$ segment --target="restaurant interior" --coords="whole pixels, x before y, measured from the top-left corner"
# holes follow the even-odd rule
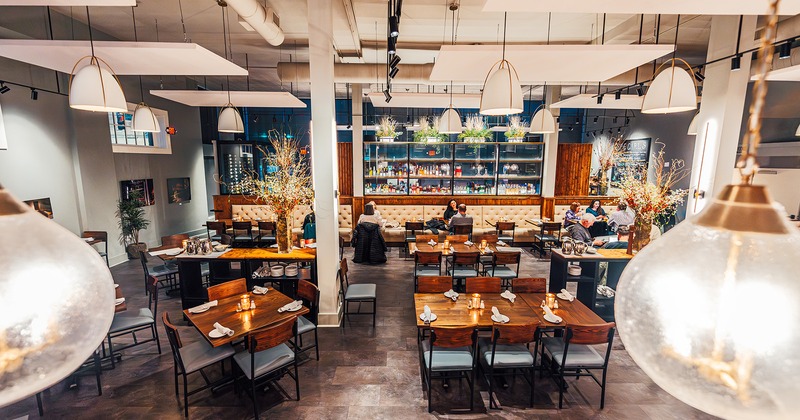
[[[800,0],[525,1],[511,0],[0,0],[0,233],[0,419],[53,418],[223,418],[406,419],[434,418],[789,419],[800,413],[800,280],[800,65],[792,63],[800,42]]]

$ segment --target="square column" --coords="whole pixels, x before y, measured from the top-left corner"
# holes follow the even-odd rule
[[[543,158],[543,171],[541,193],[541,197],[553,197],[556,180],[556,166],[558,151],[558,139],[559,137],[558,124],[556,124],[556,131],[551,134],[544,134],[543,137],[545,145],[545,154]],[[546,97],[544,98],[545,104],[548,107],[554,103],[560,101],[561,95],[561,86],[558,85],[549,87]],[[549,109],[556,119],[560,114],[560,109]]]
[[[363,155],[363,107],[362,84],[356,83],[351,85],[352,90],[351,94],[352,100],[352,152],[353,196],[358,197],[363,197],[363,170],[364,166]]]

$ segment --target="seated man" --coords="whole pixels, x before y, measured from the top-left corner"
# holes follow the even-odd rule
[[[617,241],[607,243],[600,248],[607,249],[627,249],[630,234],[628,225],[623,225],[618,227],[617,232]]]
[[[594,240],[588,229],[595,223],[595,216],[587,213],[581,216],[579,223],[573,225],[568,228],[571,238],[577,242],[583,242],[588,245],[601,246],[605,244],[602,240]]]
[[[612,231],[616,231],[620,226],[628,226],[634,223],[635,216],[632,211],[628,211],[627,204],[621,201],[617,206],[616,211],[612,213],[608,218],[608,223],[609,227]]]
[[[467,209],[465,204],[461,203],[463,204],[458,205],[458,213],[452,217],[448,226],[448,230],[452,233],[454,230],[454,226],[459,225],[473,225],[473,221],[472,217],[467,215],[466,212]]]

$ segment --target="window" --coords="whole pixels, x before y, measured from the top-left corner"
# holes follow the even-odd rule
[[[166,111],[154,108],[152,109],[161,127],[161,131],[156,133],[142,132],[134,132],[132,129],[132,118],[136,105],[128,103],[128,112],[124,113],[108,113],[109,130],[110,140],[113,146],[113,153],[120,153],[159,154],[171,154],[171,137],[165,132],[168,125],[168,114]]]

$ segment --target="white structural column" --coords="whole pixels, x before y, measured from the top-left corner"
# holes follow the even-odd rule
[[[336,141],[336,130],[333,61],[334,55],[332,40],[332,2],[325,0],[308,0],[309,55],[311,86],[311,136],[313,175],[313,185],[315,193],[315,204],[317,252],[317,270],[320,301],[319,322],[321,326],[336,326],[339,322],[338,285],[336,279],[339,243],[338,228],[338,163]]]
[[[702,97],[697,127],[698,132],[693,155],[690,195],[687,204],[687,217],[698,213],[732,180],[733,176],[738,145],[741,137],[741,126],[743,116],[747,115],[744,109],[745,98],[750,77],[751,54],[743,54],[741,61],[741,70],[731,72],[731,59],[725,60],[706,66]],[[739,16],[713,16],[712,21],[707,60],[711,61],[735,53],[739,21]],[[744,16],[742,23],[741,50],[752,47],[756,25],[756,16]],[[703,196],[694,197],[694,191],[703,192]]]
[[[364,166],[363,155],[363,103],[362,86],[359,82],[351,85],[352,89],[352,148],[353,162],[352,160],[353,186],[353,195],[357,197],[363,196],[363,170]]]
[[[541,194],[542,197],[553,197],[556,180],[556,169],[558,142],[559,138],[558,124],[556,124],[556,131],[551,134],[547,134],[543,135],[545,146],[543,161],[542,187]],[[549,106],[556,102],[560,101],[561,93],[561,86],[550,86],[548,90],[546,97],[544,98],[546,106]],[[557,118],[560,114],[560,108],[550,108],[552,115]]]

